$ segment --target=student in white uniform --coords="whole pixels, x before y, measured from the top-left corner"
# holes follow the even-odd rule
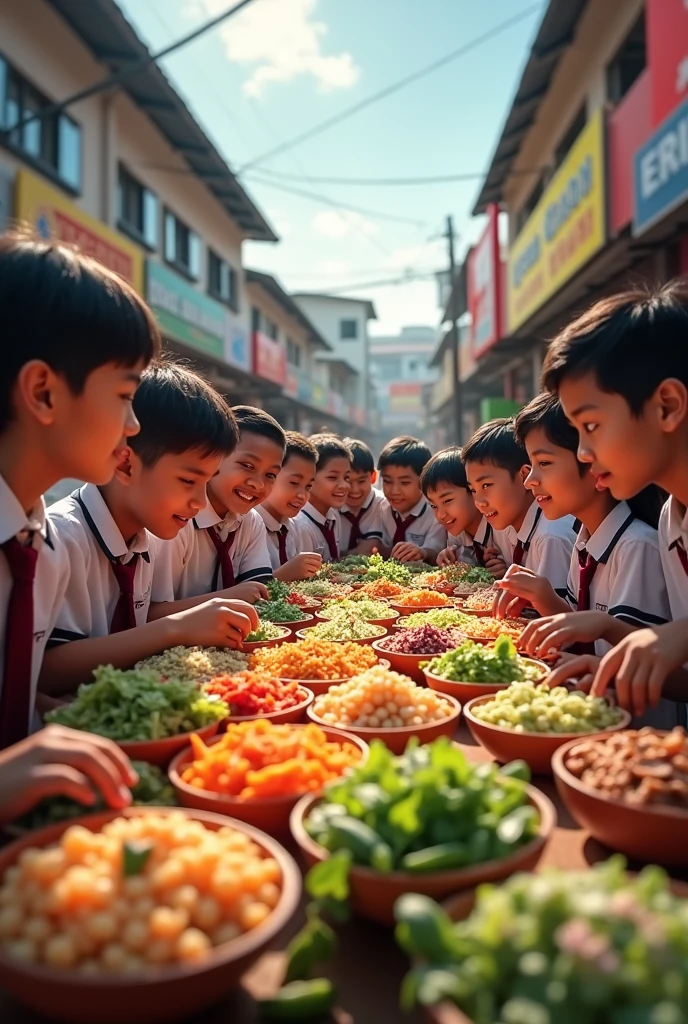
[[[318,453],[314,445],[300,433],[287,431],[284,459],[271,494],[257,509],[265,525],[269,554],[275,578],[285,581],[290,581],[311,578],[323,565],[320,553],[307,551],[303,545],[296,519],[308,500],[313,486]]]
[[[498,546],[498,540],[489,524],[477,509],[469,489],[459,446],[450,446],[435,454],[426,465],[421,476],[421,488],[435,514],[437,521],[445,528],[447,535],[447,545],[440,553],[437,559],[438,566],[448,565],[458,561],[487,568],[495,578],[501,578],[506,570],[506,564]]]
[[[558,396],[567,417],[579,433],[578,457],[588,466],[599,487],[607,488],[617,500],[628,500],[652,483],[670,492],[671,498],[662,515],[659,530],[659,546],[673,622],[633,631],[598,662],[582,659],[577,671],[592,675],[593,692],[602,695],[613,682],[619,703],[638,715],[657,703],[661,695],[683,702],[688,696],[688,674],[683,667],[688,661],[688,572],[682,580],[684,518],[688,500],[688,296],[684,282],[675,282],[653,292],[638,289],[603,299],[562,331],[549,348],[543,368],[543,385]]]
[[[273,576],[264,523],[255,509],[269,497],[281,468],[285,446],[285,434],[278,422],[263,410],[247,406],[237,406],[232,409],[239,433],[236,449],[221,462],[219,471],[209,482],[207,487],[208,503],[160,553],[154,574],[153,602],[167,601],[170,591],[177,600],[212,594],[219,591],[228,596],[254,603],[268,594],[263,581]]]
[[[335,434],[322,433],[313,435],[309,439],[318,452],[315,476],[309,500],[298,516],[296,522],[304,549],[320,554],[324,562],[337,561],[342,555],[341,521],[338,513],[347,500],[352,459],[351,452],[347,445]]]
[[[159,333],[149,310],[130,286],[94,260],[52,240],[39,240],[24,232],[13,232],[0,237],[0,320],[2,327],[0,390],[0,749],[26,738],[36,709],[36,686],[46,642],[54,626],[71,572],[67,552],[47,520],[42,494],[64,477],[75,477],[104,484],[113,474],[123,437],[135,433],[138,427],[131,404],[142,370],[159,349]]]
[[[394,558],[402,562],[423,561],[434,564],[440,551],[445,547],[446,532],[436,519],[435,514],[420,487],[421,475],[432,454],[429,448],[421,441],[411,436],[400,436],[387,443],[381,452],[378,461],[378,470],[381,476],[383,493],[388,503],[382,510],[383,549]]]
[[[111,482],[101,487],[87,484],[49,509],[49,522],[67,550],[71,569],[70,579],[44,659],[40,680],[41,690],[54,697],[73,690],[101,663],[130,668],[135,662],[176,644],[238,646],[250,619],[244,603],[220,602],[216,605],[183,609],[166,605],[172,616],[148,623],[153,573],[157,554],[204,505],[206,485],[237,441],[236,424],[223,398],[195,372],[170,361],[152,364],[144,373],[134,400],[134,411],[141,425]]]
[[[374,487],[377,477],[373,455],[369,447],[359,439],[345,438],[344,442],[350,449],[352,456],[352,465],[349,483],[349,491],[346,503],[339,512],[341,542],[343,553],[370,554],[380,547],[382,539],[382,512],[387,503],[382,493]]]

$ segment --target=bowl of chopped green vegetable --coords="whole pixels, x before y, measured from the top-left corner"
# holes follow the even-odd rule
[[[242,652],[249,654],[261,648],[274,647],[292,638],[293,634],[291,629],[287,626],[281,626],[269,621],[260,620],[258,627],[246,636],[242,644]]]
[[[316,621],[328,621],[342,616],[361,619],[371,624],[388,628],[392,626],[398,618],[398,614],[384,600],[361,597],[355,599],[347,598],[328,601],[316,615]]]
[[[465,633],[473,620],[461,610],[455,607],[442,607],[427,611],[419,611],[404,615],[398,619],[392,628],[396,630],[400,630],[425,625],[431,625],[440,629],[458,627]]]
[[[477,697],[496,693],[507,688],[514,682],[530,681],[539,682],[548,674],[548,667],[540,662],[519,655],[510,637],[501,636],[491,648],[470,640],[465,641],[452,650],[429,660],[423,671],[428,687],[455,697],[464,703]]]
[[[323,797],[309,795],[301,799],[292,812],[290,827],[308,866],[329,860],[328,897],[342,892],[356,913],[386,925],[392,925],[394,903],[403,893],[420,893],[438,898],[535,867],[555,826],[556,812],[546,796],[526,782],[530,772],[522,761],[499,770],[496,765],[473,765],[446,736],[424,746],[410,745],[400,757],[392,754],[380,740],[372,741],[368,760],[326,791]]]
[[[362,619],[349,618],[348,616],[339,616],[332,619],[321,621],[315,626],[296,631],[296,637],[300,640],[304,640],[310,637],[317,639],[341,643],[352,642],[364,646],[371,645],[373,641],[387,634],[387,628],[374,625]]]
[[[221,721],[229,715],[227,704],[204,695],[193,682],[171,678],[164,680],[155,672],[143,669],[117,670],[110,666],[102,666],[94,672],[94,682],[80,686],[75,700],[47,714],[46,721],[101,735],[113,740],[133,760],[146,761],[164,769],[175,754],[189,743],[189,734],[196,732],[205,739],[215,735]]]
[[[464,707],[464,717],[473,736],[497,761],[504,763],[519,757],[527,762],[535,775],[552,775],[552,755],[569,740],[627,728],[631,720],[631,714],[605,700],[561,687],[550,690],[545,683],[537,684],[525,681],[516,683],[494,695],[476,697]]]

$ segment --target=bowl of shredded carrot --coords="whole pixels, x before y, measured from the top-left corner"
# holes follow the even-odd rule
[[[294,804],[306,793],[319,793],[326,785],[362,762],[368,755],[368,745],[353,734],[309,723],[304,725],[275,723],[263,719],[229,724],[225,733],[207,745],[196,735],[192,735],[191,744],[174,759],[169,768],[169,777],[182,806],[221,813],[244,821],[273,835],[283,835],[289,831],[289,817]]]
[[[390,602],[392,608],[402,615],[406,615],[413,611],[424,611],[442,607],[451,607],[453,602],[447,595],[431,589],[418,589],[408,591]]]

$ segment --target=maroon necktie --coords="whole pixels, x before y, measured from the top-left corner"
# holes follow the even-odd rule
[[[473,549],[477,562],[479,566],[484,567],[485,563],[484,546],[478,542],[473,541]]]
[[[276,532],[278,547],[280,565],[284,565],[288,560],[286,546],[286,542],[288,533],[288,529],[286,525],[282,525],[280,529]]]
[[[341,512],[351,525],[351,530],[348,547],[350,550],[356,547],[361,538],[361,533],[360,522],[365,510],[363,508],[357,513],[346,511]]]
[[[0,750],[5,748],[25,738],[29,733],[29,722],[31,710],[32,663],[34,640],[34,621],[33,590],[38,552],[32,545],[26,546],[14,537],[2,544],[13,582],[8,604],[5,639],[4,679],[0,700]]]
[[[119,561],[111,561],[111,567],[120,589],[120,594],[115,608],[110,627],[110,635],[136,627],[134,600],[134,585],[139,553],[135,553],[129,562],[125,564]]]
[[[590,591],[592,582],[597,568],[598,562],[586,551],[578,551],[579,565],[579,581],[577,605],[577,611],[589,611],[591,603]],[[592,655],[596,654],[594,642],[581,642],[574,644],[574,653],[578,655]]]
[[[323,535],[327,543],[332,561],[338,561],[339,557],[339,553],[337,545],[334,524],[332,521],[328,520],[324,523],[316,522]]]
[[[405,519],[402,520],[400,516],[397,512],[393,513],[396,524],[396,527],[392,543],[394,545],[405,541],[408,528],[417,517],[414,515],[410,515]]]
[[[233,565],[230,554],[236,535],[238,531],[236,530],[228,534],[224,541],[220,537],[216,530],[210,526],[206,531],[216,549],[218,555],[218,559],[215,571],[213,577],[213,583],[212,590],[217,590],[219,572],[221,569],[223,586],[226,589],[235,585],[235,577]]]
[[[522,541],[518,540],[514,549],[512,560],[513,564],[517,565],[522,566],[525,553],[526,549]]]
[[[688,577],[688,556],[683,542],[680,538],[676,543],[675,547],[684,572]]]

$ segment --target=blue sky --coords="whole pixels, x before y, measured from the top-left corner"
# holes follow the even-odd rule
[[[436,239],[450,212],[460,235],[459,254],[479,235],[482,224],[469,216],[480,182],[476,180],[419,186],[358,186],[312,182],[317,177],[393,178],[479,172],[486,168],[547,0],[256,0],[244,11],[163,62],[166,72],[235,171],[278,145],[482,35],[508,19],[529,11],[522,20],[459,58],[312,139],[243,173],[242,182],[282,237],[278,245],[247,243],[244,264],[273,273],[291,290],[324,291],[358,285],[351,293],[373,300],[379,317],[372,333],[394,332],[405,324],[438,324],[437,289],[431,277],[385,287],[373,283],[443,268],[446,243]],[[231,0],[117,0],[149,47],[156,51],[228,6]],[[300,189],[316,195],[312,200],[284,192],[281,187]],[[330,204],[350,203],[371,213],[353,213]],[[372,213],[408,219],[409,223],[377,218]]]

